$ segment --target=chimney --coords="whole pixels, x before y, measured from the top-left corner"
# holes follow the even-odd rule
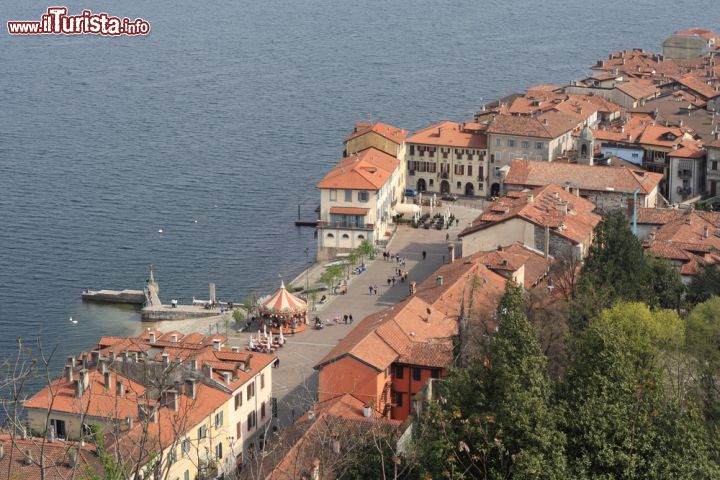
[[[435,283],[438,287],[443,285],[443,277],[439,275],[437,276],[436,277],[436,281]]]
[[[335,454],[339,454],[340,452],[340,441],[338,436],[333,436],[332,441],[332,449]]]
[[[120,380],[116,380],[116,395],[120,397],[124,397],[125,393],[125,388],[123,382]]]
[[[99,361],[100,357],[100,352],[97,350],[93,350],[91,353],[91,361],[92,363],[96,363]]]
[[[709,229],[706,225],[704,228],[703,235],[703,237],[707,239],[709,236]]]
[[[127,362],[128,360],[128,351],[126,350],[124,350],[121,355],[122,357],[123,362]]]
[[[229,372],[224,372],[222,373],[225,384],[229,384],[231,381],[231,373]]]
[[[190,366],[191,370],[196,371],[198,368],[198,364],[197,359],[194,358],[190,360]]]
[[[50,443],[54,443],[57,439],[56,436],[55,427],[51,424],[47,430],[47,438]]]
[[[33,463],[33,459],[32,454],[30,449],[29,448],[24,451],[24,464],[26,465],[30,465]]]
[[[168,353],[163,353],[162,356],[162,363],[165,365],[169,365],[170,361],[170,357]]]
[[[0,443],[0,459],[1,461],[4,457],[4,444],[2,443]]]
[[[111,387],[111,374],[109,371],[105,371],[103,374],[104,381],[104,385],[106,389],[110,389]]]
[[[232,347],[232,352],[235,353],[239,353],[239,347],[235,346]]]
[[[547,259],[549,258],[549,241],[550,239],[549,226],[546,225],[544,231],[544,258]]]
[[[78,452],[76,448],[70,448],[68,451],[68,457],[67,466],[69,467],[73,467],[76,465]]]
[[[558,192],[552,192],[552,195],[554,199],[559,200],[560,197]]]
[[[109,361],[111,362],[111,363],[115,361],[116,356],[114,351],[112,350],[110,350],[108,354]]]
[[[685,220],[685,224],[690,225],[692,224],[692,221],[690,217],[688,216]]]
[[[564,202],[558,205],[558,210],[563,213],[566,214],[568,213],[568,204]]]
[[[548,125],[548,121],[547,118],[543,118],[542,122],[544,126],[547,126]]]
[[[149,343],[154,344],[156,341],[156,336],[155,332],[149,332]]]
[[[451,264],[454,263],[455,259],[455,245],[454,243],[450,243],[448,244],[449,256],[449,260]]]
[[[73,382],[73,367],[70,365],[66,365],[65,368],[65,381],[70,383]]]
[[[213,367],[206,363],[203,366],[203,371],[206,377],[207,376],[208,378],[212,378],[213,372]]]
[[[655,239],[655,235],[656,235],[654,231],[650,231],[648,236],[649,240],[654,241]]]
[[[215,339],[214,338],[213,343],[215,350],[220,351],[221,349],[221,342],[219,339]]]
[[[370,406],[369,405],[365,405],[363,409],[363,416],[367,418],[368,418],[371,416],[372,410]]]
[[[87,370],[84,369],[79,372],[79,377],[76,384],[76,389],[75,393],[77,398],[81,398],[87,389],[89,385],[89,376]]]
[[[133,427],[133,418],[132,416],[128,416],[125,418],[125,422],[128,427],[128,430],[131,430]]]
[[[197,392],[197,388],[196,381],[193,379],[189,379],[185,380],[185,395],[189,397],[194,400],[196,397]]]
[[[72,366],[70,367],[75,367],[75,357],[73,356],[69,356],[67,360],[67,365]]]
[[[528,194],[527,197],[527,203],[529,204],[533,203],[534,199],[534,195],[532,194]]]

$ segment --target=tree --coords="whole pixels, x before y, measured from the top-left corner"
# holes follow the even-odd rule
[[[336,280],[342,277],[344,273],[344,268],[342,264],[338,264],[327,267],[323,272],[320,277],[320,282],[325,284],[334,291],[333,287]]]
[[[454,370],[449,377],[440,387],[440,401],[432,407],[421,427],[421,436],[418,442],[422,472],[433,478],[484,478],[488,479],[513,478],[565,478],[564,436],[556,427],[555,414],[551,406],[551,385],[546,372],[546,361],[534,332],[525,314],[521,287],[509,282],[497,311],[498,332],[490,338],[486,360],[482,364]]]
[[[679,273],[667,260],[654,258],[648,254],[646,260],[649,266],[650,284],[652,291],[649,304],[654,307],[658,307],[666,309],[670,308],[680,312],[681,301],[686,290]]]
[[[720,351],[718,347],[720,343],[720,297],[714,297],[695,307],[686,320],[686,342],[688,354],[695,360],[696,368],[700,378],[700,392],[706,418],[713,433],[717,437],[720,424],[720,384],[718,380],[720,376]]]
[[[363,257],[363,259],[367,258],[371,258],[374,254],[375,250],[372,244],[368,239],[363,240],[358,248],[359,252]]]
[[[685,392],[677,397],[667,391],[668,378],[664,375],[662,366],[667,357],[681,348],[685,325],[673,311],[652,311],[645,305],[638,303],[621,303],[602,312],[592,320],[573,345],[573,359],[565,381],[560,389],[564,412],[562,425],[567,437],[567,454],[572,478],[622,478],[633,479],[656,478],[715,478],[718,472],[710,457],[709,441],[692,398]],[[677,438],[693,437],[692,446]]]
[[[720,295],[720,268],[715,264],[701,263],[701,270],[693,278],[689,286],[687,298],[692,305],[707,301],[711,297]]]

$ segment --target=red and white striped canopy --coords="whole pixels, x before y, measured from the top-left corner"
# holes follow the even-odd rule
[[[307,303],[286,290],[284,283],[281,283],[281,287],[266,300],[261,303],[260,311],[266,314],[282,314],[305,313],[307,310]]]

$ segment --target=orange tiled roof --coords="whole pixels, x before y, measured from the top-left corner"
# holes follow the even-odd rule
[[[4,447],[4,454],[0,460],[0,478],[7,479],[38,480],[66,480],[72,478],[75,472],[75,478],[85,477],[89,473],[95,474],[98,478],[102,478],[104,473],[102,463],[97,456],[95,447],[90,445],[81,445],[75,442],[58,441],[52,442],[42,438],[23,438],[17,434],[13,440],[12,434],[1,432],[0,437],[0,442]],[[25,461],[25,452],[29,450],[32,462],[29,466]],[[70,461],[74,452],[77,452],[77,464],[73,465]],[[44,468],[41,474],[41,464]]]
[[[399,164],[398,159],[372,147],[362,151],[356,155],[344,158],[315,186],[320,189],[379,190],[388,180]]]
[[[476,125],[478,130],[482,127],[478,124],[470,124],[468,127],[471,131],[465,129],[463,124],[450,121],[442,121],[417,132],[407,138],[406,142],[409,143],[460,148],[472,148],[483,149],[487,148],[487,136],[483,133],[473,133]]]
[[[702,146],[701,142],[686,141],[681,147],[668,153],[669,157],[685,158],[696,159],[705,157],[706,151]]]
[[[513,218],[520,218],[542,227],[548,226],[552,233],[567,239],[577,244],[585,240],[592,235],[593,230],[600,220],[600,216],[594,213],[595,205],[591,202],[568,192],[561,187],[551,184],[526,192],[514,192],[498,200],[458,236],[462,237]],[[563,206],[567,204],[567,214]],[[532,194],[532,201],[528,200]]]
[[[631,193],[640,188],[641,192],[647,194],[658,186],[663,177],[662,173],[654,173],[620,167],[593,166],[589,165],[515,159],[511,163],[510,168],[504,182],[509,185],[538,186],[554,184],[601,192],[609,191]]]
[[[537,116],[531,117],[523,115],[514,115],[498,114],[493,118],[488,127],[488,133],[553,139],[571,131],[579,125],[578,119],[566,113],[555,110],[551,110]]]
[[[500,271],[515,272],[524,266],[524,288],[529,289],[536,285],[548,274],[551,264],[551,260],[544,257],[543,253],[523,245],[522,242],[517,242],[508,246],[500,247],[495,250],[483,252],[479,252],[475,255],[489,269],[495,271]]]
[[[651,98],[657,96],[659,93],[659,89],[652,85],[645,84],[634,79],[629,79],[630,81],[615,84],[615,88],[636,100]]]
[[[345,142],[346,142],[370,132],[373,132],[390,140],[399,145],[405,140],[409,132],[406,130],[380,122],[374,123],[357,123],[353,132],[346,137]]]

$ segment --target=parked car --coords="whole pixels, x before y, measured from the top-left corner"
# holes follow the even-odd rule
[[[454,194],[445,194],[443,195],[442,195],[441,199],[447,201],[453,201],[453,202],[458,200],[458,196]]]
[[[417,194],[416,190],[412,189],[413,188],[409,188],[405,190],[405,197],[415,197]]]

